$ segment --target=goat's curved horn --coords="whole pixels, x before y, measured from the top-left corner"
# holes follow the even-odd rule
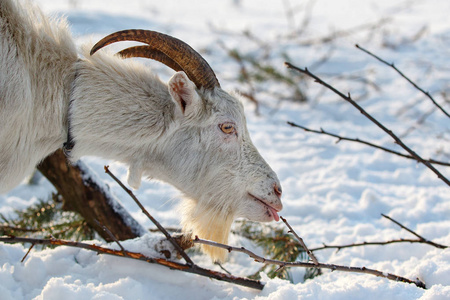
[[[159,52],[163,54],[178,65],[196,85],[198,88],[202,87],[206,89],[212,89],[215,87],[221,87],[212,69],[203,57],[191,47],[182,41],[173,37],[158,32],[146,30],[124,30],[109,35],[104,38],[94,45],[91,51],[91,56],[100,49],[110,44],[121,41],[134,41],[146,43],[149,50]],[[164,58],[159,53],[154,56],[159,57],[161,62],[166,63],[168,60]],[[172,68],[169,64],[168,66]]]
[[[162,52],[154,49],[149,46],[137,46],[133,47],[127,48],[117,53],[119,55],[123,58],[139,57],[152,59],[160,62],[167,66],[176,71],[183,71],[183,69],[173,60]]]

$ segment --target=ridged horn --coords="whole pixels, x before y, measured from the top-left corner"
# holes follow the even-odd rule
[[[147,57],[158,60],[177,71],[177,67],[181,68],[195,84],[198,88],[212,89],[216,87],[221,87],[212,69],[203,57],[191,47],[187,44],[180,40],[171,36],[157,32],[148,30],[134,30],[125,30],[110,34],[95,44],[91,50],[91,56],[100,49],[115,42],[124,41],[132,41],[141,42],[147,44],[146,48],[138,49],[129,50],[130,54],[140,54],[145,49],[149,54],[145,56],[138,55],[138,57]]]
[[[155,60],[162,63],[167,66],[176,71],[183,71],[183,69],[173,60],[162,52],[151,48],[150,46],[137,46],[133,47],[127,48],[117,53],[119,55],[123,58],[129,58],[136,57],[147,58]]]

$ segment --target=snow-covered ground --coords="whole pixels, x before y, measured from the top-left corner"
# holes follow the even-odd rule
[[[262,94],[262,114],[257,116],[251,103],[246,103],[248,126],[255,144],[280,178],[284,192],[284,211],[280,214],[285,217],[311,248],[327,244],[343,244],[414,237],[382,217],[381,213],[388,215],[434,242],[450,246],[450,189],[429,170],[415,162],[358,144],[343,141],[338,144],[332,138],[305,132],[287,125],[288,120],[315,129],[321,128],[345,136],[356,137],[399,150],[389,137],[347,103],[309,81],[307,94],[314,100],[309,104],[296,104],[285,101],[273,112],[277,100]],[[428,290],[367,275],[324,271],[323,275],[303,283],[303,269],[292,270],[294,282],[264,278],[267,286],[260,292],[140,262],[100,255],[84,250],[63,247],[31,252],[24,263],[19,262],[29,249],[21,245],[0,244],[0,299],[253,299],[450,299],[450,251],[419,244],[401,244],[320,251],[315,254],[321,262],[372,268],[425,282]],[[450,2],[441,0],[405,1],[317,0],[312,6],[310,22],[301,39],[308,40],[389,17],[388,23],[374,32],[364,31],[335,40],[332,46],[321,44],[300,47],[288,42],[285,46],[295,65],[306,67],[319,60],[330,50],[334,55],[316,71],[345,92],[350,92],[357,98],[362,92],[360,84],[350,80],[337,80],[335,76],[361,74],[376,84],[380,89],[369,88],[369,95],[359,102],[364,108],[400,136],[412,127],[417,128],[404,137],[404,142],[425,157],[450,161],[450,120],[438,110],[417,126],[415,121],[434,106],[427,99],[390,69],[353,47],[356,42],[394,63],[427,91],[449,111],[450,47]],[[221,41],[230,48],[239,47],[243,52],[258,51],[254,43],[236,33],[249,30],[276,49],[276,37],[289,32],[292,21],[299,23],[304,19],[300,8],[313,2],[238,0],[211,1],[77,0],[35,0],[47,14],[67,17],[78,44],[96,40],[111,32],[128,28],[142,28],[160,31],[179,37],[197,49],[206,50],[205,55],[225,88],[231,89],[239,87],[234,78],[240,67],[218,46]],[[179,217],[176,208],[179,193],[167,184],[146,181],[136,194],[148,210],[165,226],[179,226]],[[0,197],[0,213],[7,214],[47,197],[52,188],[44,179],[38,186],[22,185]],[[146,227],[153,227],[128,196],[103,173],[103,165],[109,164],[114,173],[125,180],[126,166],[88,156],[84,161],[106,181],[130,213]],[[243,254],[232,253],[224,267],[240,277],[254,273],[261,266]],[[127,249],[149,253],[150,235],[139,240],[123,242]],[[197,254],[192,258],[202,266],[218,270],[205,255]],[[171,75],[168,70],[154,64],[163,79]],[[288,5],[296,12],[293,20],[285,16]],[[241,245],[242,238],[232,235],[230,244]],[[450,179],[450,168],[437,167]],[[423,33],[419,40],[413,39],[417,32]],[[275,84],[270,89],[275,91],[282,87]],[[280,59],[278,69],[285,71]],[[399,47],[383,47],[388,43]]]

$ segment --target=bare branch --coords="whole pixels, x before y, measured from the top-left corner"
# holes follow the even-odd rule
[[[318,265],[319,263],[316,257],[315,256],[308,248],[301,237],[297,235],[297,234],[290,225],[285,218],[284,218],[280,216],[280,218],[285,224],[289,229],[289,232],[293,234],[299,242],[300,244],[311,259],[314,263],[314,264]]]
[[[424,243],[429,244],[435,247],[442,249],[448,248],[448,246],[441,245],[428,240],[423,237],[410,229],[406,227],[397,221],[393,219],[386,215],[382,214],[383,217],[391,221],[412,234],[417,237],[418,237],[421,242]]]
[[[102,227],[105,232],[110,236],[112,240],[114,240],[119,247],[120,247],[123,252],[125,251],[125,249],[121,244],[119,241],[109,229],[105,226],[101,224],[98,220],[93,220],[101,227]]]
[[[316,263],[294,262],[287,262],[269,259],[267,259],[252,252],[242,247],[240,248],[226,245],[211,241],[200,239],[196,236],[193,242],[195,243],[208,245],[228,250],[229,252],[234,251],[244,253],[258,262],[268,264],[272,264],[277,265],[281,267],[295,267],[314,268],[318,268],[329,269],[333,271],[337,271],[368,274],[380,277],[399,282],[411,283],[421,288],[426,288],[425,284],[418,279],[414,281],[406,278],[389,273],[383,272],[376,270],[363,267],[350,267],[331,264]]]
[[[151,220],[166,237],[189,265],[194,265],[194,263],[190,258],[180,246],[157,220],[150,215],[150,214],[135,196],[132,191],[125,186],[115,175],[110,172],[109,167],[110,166],[105,166],[104,168],[106,173],[119,184],[123,190],[127,192],[130,196],[140,208],[145,215]]]
[[[363,48],[357,44],[356,43],[355,47],[368,54],[384,64],[392,68],[402,77],[406,80],[418,90],[428,97],[433,103],[433,104],[441,110],[446,116],[450,118],[450,114],[441,107],[428,92],[425,91],[421,88],[414,82],[398,69],[393,63],[389,63],[371,52]]]
[[[449,246],[438,244],[428,240],[418,234],[412,230],[403,225],[402,224],[386,215],[382,214],[383,217],[389,220],[419,238],[417,239],[397,239],[381,242],[368,242],[356,243],[344,245],[324,245],[324,246],[311,249],[311,251],[315,251],[327,249],[335,248],[339,250],[344,248],[348,248],[361,246],[376,245],[384,245],[396,243],[403,243],[407,242],[412,243],[421,243],[428,244],[437,248],[444,249],[448,248]]]
[[[337,138],[339,143],[342,139],[344,141],[348,141],[355,142],[367,145],[384,151],[393,154],[409,159],[417,160],[415,157],[398,152],[366,141],[362,140],[358,138],[355,139],[341,136],[336,134],[331,133],[326,131],[321,128],[320,131],[318,130],[311,129],[295,123],[291,122],[287,122],[288,125],[299,128],[303,129],[305,131],[320,134],[322,134]],[[429,160],[424,160],[430,163],[445,166],[450,166],[450,163],[439,161],[432,159],[427,159]]]
[[[41,229],[35,229],[19,227],[15,226],[5,225],[0,225],[0,231],[6,231],[13,232],[11,231],[28,232],[37,232],[44,231]]]
[[[300,40],[298,44],[301,45],[305,45],[322,44],[331,42],[339,38],[344,38],[355,34],[364,31],[373,31],[374,29],[378,29],[382,26],[390,22],[391,22],[391,18],[381,18],[381,19],[373,23],[360,24],[352,28],[345,29],[341,30],[336,30],[329,34],[322,37],[303,40]]]
[[[350,248],[355,247],[366,246],[381,245],[379,246],[397,243],[419,243],[428,244],[441,249],[445,249],[449,247],[448,246],[437,244],[426,240],[416,239],[393,239],[395,240],[391,240],[379,242],[367,242],[365,241],[360,243],[356,243],[343,245],[327,245],[325,244],[321,247],[311,248],[310,251],[315,252],[313,251],[318,251],[328,249],[337,249],[338,251],[345,248]]]
[[[313,248],[309,250],[316,251],[328,249],[337,249],[338,251],[344,248],[349,248],[362,246],[379,245],[384,245],[396,243],[421,243],[430,245],[440,249],[445,249],[449,247],[444,245],[438,244],[428,240],[418,234],[412,230],[403,225],[402,224],[386,215],[382,214],[383,217],[391,221],[402,228],[406,230],[418,238],[419,239],[396,239],[387,241],[379,242],[367,242],[365,241],[360,243],[356,243],[344,245],[327,245],[325,244],[321,247]]]
[[[143,261],[149,263],[161,265],[171,269],[199,275],[222,281],[260,290],[262,290],[264,286],[260,281],[253,280],[241,277],[237,277],[223,273],[202,268],[196,265],[183,264],[161,258],[154,258],[146,256],[140,253],[112,249],[99,246],[92,244],[54,239],[38,239],[18,237],[10,236],[12,237],[0,237],[0,242],[11,243],[28,243],[44,245],[65,246],[85,249],[96,252],[99,254],[104,254],[128,258]]]
[[[23,263],[33,248],[34,248],[35,244],[33,243],[32,243],[26,254],[24,256],[21,261],[21,263]]]
[[[443,175],[432,165],[421,157],[415,152],[408,147],[390,130],[369,114],[358,104],[352,99],[350,93],[347,95],[345,95],[332,86],[328,84],[318,77],[310,72],[307,68],[303,69],[297,67],[287,62],[286,61],[286,66],[291,69],[295,70],[312,78],[318,83],[324,86],[332,91],[351,104],[356,108],[367,118],[375,124],[393,138],[396,143],[404,149],[412,156],[427,167],[432,171],[443,181],[450,187],[450,181]]]

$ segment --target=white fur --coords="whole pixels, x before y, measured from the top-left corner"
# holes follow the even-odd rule
[[[8,190],[20,183],[25,176],[31,173],[38,162],[54,151],[61,147],[67,127],[67,114],[70,86],[73,79],[73,65],[77,58],[76,51],[65,21],[50,21],[42,15],[40,11],[28,3],[27,8],[21,7],[11,0],[0,0],[0,7],[0,168],[0,192]]]
[[[134,189],[139,187],[142,176],[166,181],[182,191],[185,196],[182,208],[182,221],[184,229],[200,237],[226,243],[232,221],[239,216],[258,221],[271,221],[275,217],[267,205],[281,211],[282,205],[275,187],[280,186],[277,177],[258,152],[250,140],[242,105],[238,99],[219,88],[212,90],[197,89],[184,72],[175,73],[167,85],[148,69],[134,61],[124,60],[102,51],[90,56],[88,46],[83,48],[79,60],[65,23],[61,21],[49,21],[35,8],[31,11],[20,7],[10,0],[0,0],[0,118],[0,190],[7,190],[18,184],[42,159],[62,146],[66,139],[68,118],[75,144],[70,158],[74,161],[84,155],[93,155],[124,162],[129,165],[128,182]],[[226,251],[206,247],[202,248],[216,260],[224,260]],[[225,123],[234,125],[235,132],[225,134],[219,126]]]

